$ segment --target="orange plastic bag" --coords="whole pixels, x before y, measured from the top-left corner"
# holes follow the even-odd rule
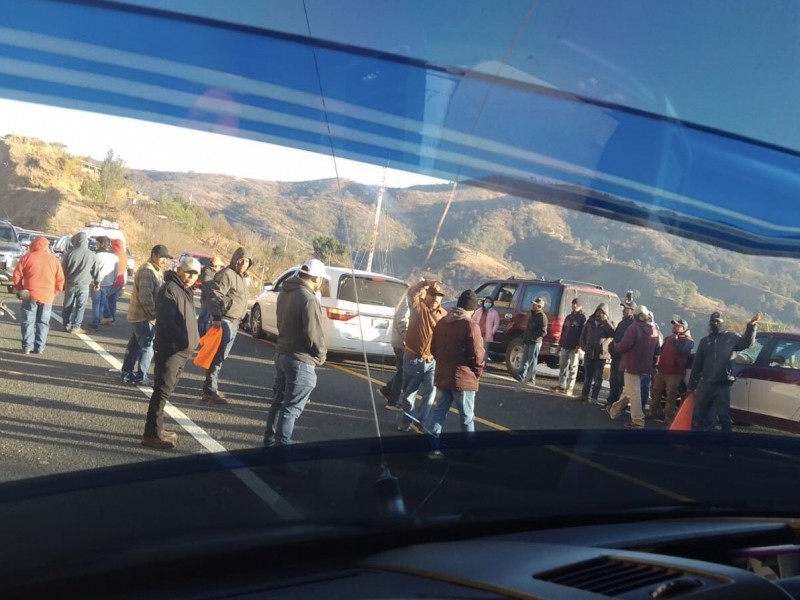
[[[221,343],[222,337],[222,327],[210,327],[206,333],[199,339],[200,348],[193,362],[198,367],[205,370],[209,369]]]
[[[669,429],[671,431],[687,431],[691,430],[694,407],[694,391],[688,393],[683,401],[679,410]]]

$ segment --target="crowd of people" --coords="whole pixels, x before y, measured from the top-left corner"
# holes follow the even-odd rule
[[[714,311],[696,353],[686,320],[673,318],[671,336],[662,336],[649,309],[627,297],[622,303],[623,318],[617,325],[609,319],[609,306],[601,302],[587,318],[577,297],[562,327],[557,393],[572,396],[580,363],[584,366],[584,380],[578,400],[601,404],[613,420],[629,408],[630,418],[625,427],[642,429],[648,416],[670,423],[676,416],[680,382],[685,378],[690,358],[694,356],[687,387],[696,394],[692,428],[731,430],[730,395],[732,355],[752,345],[760,313],[751,319],[743,336],[725,330],[722,314]],[[194,354],[202,337],[212,330],[219,335],[219,346],[206,370],[200,401],[226,405],[227,399],[219,389],[219,375],[247,311],[247,273],[254,261],[244,247],[237,248],[227,265],[217,256],[204,268],[193,256],[183,256],[174,270],[167,269],[172,256],[163,244],[157,244],[134,275],[127,317],[131,330],[119,374],[121,382],[139,385],[149,383],[148,370],[154,364],[153,388],[141,444],[154,449],[174,449],[178,434],[163,429],[163,411],[188,361]],[[491,296],[480,300],[472,289],[463,291],[451,311],[442,307],[443,289],[440,281],[425,279],[411,286],[395,306],[392,339],[397,364],[393,378],[379,389],[388,409],[399,411],[397,431],[413,430],[431,435],[431,459],[444,457],[439,438],[448,412],[455,404],[463,433],[474,433],[475,397],[500,321]],[[54,297],[64,290],[62,317],[65,332],[82,333],[87,300],[92,299],[90,330],[115,323],[117,299],[127,283],[125,249],[116,240],[98,239],[97,252],[90,251],[85,233],[77,233],[61,261],[50,253],[46,238],[37,238],[15,269],[13,283],[22,301],[22,353],[44,353]],[[295,424],[316,385],[316,367],[323,365],[327,355],[319,290],[328,277],[324,263],[311,258],[283,286],[277,300],[278,335],[275,362],[274,398],[268,415],[263,442],[265,446],[289,446]],[[539,351],[549,328],[544,299],[535,297],[531,304],[518,383],[520,388],[534,385]],[[605,366],[610,361],[609,394],[604,403],[599,399]],[[195,311],[194,289],[198,277],[202,281],[199,316]]]

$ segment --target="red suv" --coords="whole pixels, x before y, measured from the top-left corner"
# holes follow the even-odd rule
[[[588,317],[600,303],[608,303],[610,312],[610,318],[615,324],[621,321],[622,315],[619,296],[597,284],[560,279],[553,281],[511,278],[503,280],[493,280],[480,285],[475,291],[479,298],[492,297],[500,319],[500,325],[489,351],[493,358],[504,357],[508,372],[515,377],[520,369],[523,347],[522,339],[528,321],[532,300],[540,296],[545,302],[544,310],[548,318],[548,332],[544,339],[538,359],[554,369],[558,366],[560,348],[559,343],[564,319],[571,310],[571,300],[577,297]]]

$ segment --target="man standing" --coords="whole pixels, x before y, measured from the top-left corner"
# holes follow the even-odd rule
[[[301,415],[310,396],[316,385],[317,378],[315,368],[324,364],[327,352],[322,321],[322,310],[316,294],[325,280],[329,280],[324,264],[316,259],[309,259],[301,268],[297,275],[286,280],[278,296],[276,310],[278,334],[275,362],[276,374],[273,390],[275,395],[268,416],[264,438],[264,446],[286,446],[290,445],[295,421]]]
[[[634,323],[628,327],[623,338],[617,346],[617,350],[623,355],[620,368],[623,372],[624,382],[622,397],[611,406],[608,411],[612,420],[617,419],[625,408],[630,404],[631,410],[631,421],[624,425],[629,428],[640,429],[644,428],[644,417],[641,392],[641,375],[652,371],[658,349],[658,338],[652,324],[648,322],[649,313],[645,305],[639,305],[634,314]]]
[[[109,238],[102,236],[97,239],[97,253],[98,269],[92,292],[92,319],[88,329],[97,330],[103,318],[109,294],[113,292],[119,266],[119,261],[117,257],[112,251]]]
[[[395,308],[391,340],[395,356],[395,364],[396,368],[394,376],[384,386],[380,388],[379,392],[386,401],[385,409],[393,410],[402,410],[402,403],[399,397],[402,391],[403,375],[403,358],[406,333],[408,326],[410,314],[407,295],[403,294]]]
[[[571,313],[564,319],[560,341],[559,370],[559,380],[553,391],[561,392],[571,396],[576,379],[581,355],[580,338],[586,319],[578,298],[574,298],[571,302]]]
[[[398,421],[397,431],[408,431],[413,426],[418,432],[424,432],[424,424],[427,420],[435,395],[434,373],[436,364],[430,348],[434,327],[448,313],[441,305],[441,300],[444,294],[440,282],[433,280],[423,280],[409,288],[407,295],[410,313],[408,329],[406,333],[405,350],[403,357],[403,386],[401,396],[403,411]],[[416,396],[419,391],[421,400],[416,400]]]
[[[199,274],[201,265],[195,258],[188,256],[181,260],[176,271],[167,271],[164,276],[164,284],[160,289],[156,298],[156,311],[154,349],[154,383],[141,445],[160,450],[175,448],[178,434],[163,430],[163,415],[165,404],[169,400],[187,361],[192,355],[199,342],[199,337],[196,326],[193,286]]]
[[[694,343],[688,331],[688,325],[686,321],[680,318],[671,320],[672,328],[672,335],[666,338],[663,342],[651,392],[651,406],[645,418],[661,419],[662,415],[665,423],[670,426],[677,413],[676,407],[680,382],[685,377],[688,363]],[[661,400],[666,392],[665,404],[662,413]]]
[[[21,323],[22,351],[26,355],[32,351],[37,354],[43,353],[46,346],[52,304],[57,293],[63,290],[65,281],[63,270],[59,260],[49,252],[49,241],[43,237],[37,237],[30,243],[30,251],[21,258],[13,273],[13,284],[22,299],[22,309],[23,318]]]
[[[62,307],[62,321],[65,331],[75,333],[83,333],[82,324],[85,310],[89,297],[90,287],[97,278],[97,255],[88,248],[88,235],[84,232],[78,232],[71,239],[70,249],[62,257],[62,267],[65,278],[65,292]]]
[[[431,344],[431,351],[437,363],[435,374],[436,395],[427,428],[431,432],[433,449],[428,456],[432,459],[443,458],[439,438],[450,407],[455,402],[460,418],[461,431],[468,435],[474,433],[474,413],[475,397],[479,387],[479,379],[485,367],[483,342],[479,325],[471,318],[479,303],[477,295],[471,290],[466,290],[459,297],[456,308],[436,324],[433,332]]]
[[[615,330],[614,324],[608,320],[608,305],[601,302],[586,322],[582,330],[579,347],[584,353],[584,381],[580,401],[599,403],[599,393],[602,386],[603,377],[603,370],[610,356],[608,348],[613,338]]]
[[[715,424],[709,420],[709,410],[713,407],[723,432],[732,432],[732,422],[730,416],[730,389],[735,379],[732,373],[732,364],[735,353],[749,348],[754,342],[758,323],[762,317],[761,312],[756,313],[748,323],[743,337],[724,328],[724,320],[720,312],[713,312],[710,317],[708,328],[709,335],[700,341],[694,359],[688,387],[689,391],[696,390],[692,423],[692,429],[702,431],[715,429]]]
[[[538,358],[542,343],[542,339],[546,335],[548,326],[548,320],[546,315],[543,310],[544,304],[544,299],[537,297],[532,301],[530,317],[523,336],[524,349],[521,364],[521,369],[517,377],[518,381],[521,385],[525,385],[526,381],[532,386],[535,385],[536,371],[538,363]]]
[[[223,259],[215,255],[211,260],[209,265],[203,266],[200,275],[201,288],[200,301],[200,311],[198,319],[198,329],[201,337],[207,332],[211,325],[211,316],[209,304],[210,290],[214,277],[219,270],[225,266]]]
[[[637,304],[627,297],[625,301],[621,302],[623,318],[616,328],[612,344],[610,346],[611,361],[609,383],[609,395],[605,404],[601,409],[606,410],[613,404],[620,399],[623,390],[624,378],[623,372],[620,368],[622,357],[622,353],[617,350],[617,346],[622,340],[627,330],[634,322],[634,312],[637,308]]]
[[[132,329],[132,334],[127,345],[120,374],[123,382],[138,385],[147,383],[147,373],[153,357],[153,342],[155,333],[156,305],[157,294],[163,282],[163,273],[172,257],[164,245],[159,244],[152,248],[149,261],[139,267],[135,275],[127,317]],[[133,373],[138,362],[138,372]]]
[[[201,401],[227,405],[226,397],[218,391],[218,380],[222,365],[231,350],[237,334],[240,321],[247,315],[247,281],[244,276],[252,265],[252,258],[242,246],[233,253],[229,266],[221,270],[215,275],[210,287],[208,300],[211,317],[211,327],[222,327],[222,338],[219,349],[206,373]]]

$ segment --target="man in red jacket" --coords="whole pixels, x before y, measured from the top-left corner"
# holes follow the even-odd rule
[[[440,459],[444,456],[440,448],[439,437],[451,405],[455,403],[461,419],[461,430],[468,435],[474,432],[474,405],[479,379],[485,367],[483,342],[479,325],[472,320],[472,316],[479,303],[477,295],[471,290],[467,290],[460,295],[455,308],[435,325],[431,342],[431,351],[437,364],[434,376],[436,394],[433,406],[426,429],[432,434],[433,449],[429,454],[430,459]]]
[[[671,320],[672,328],[672,335],[666,338],[663,343],[651,392],[651,407],[645,417],[649,419],[663,420],[667,425],[671,424],[677,412],[676,402],[679,394],[679,387],[681,380],[685,377],[694,342],[688,331],[688,323],[682,319]],[[666,392],[665,402],[662,414],[661,399]]]
[[[60,261],[50,253],[48,240],[43,237],[37,237],[31,243],[29,252],[20,259],[13,274],[13,285],[22,301],[22,310],[23,318],[21,322],[22,344],[22,353],[27,354],[33,353],[40,354],[44,351],[49,330],[49,324],[52,305],[56,294],[64,289],[65,279]]]

